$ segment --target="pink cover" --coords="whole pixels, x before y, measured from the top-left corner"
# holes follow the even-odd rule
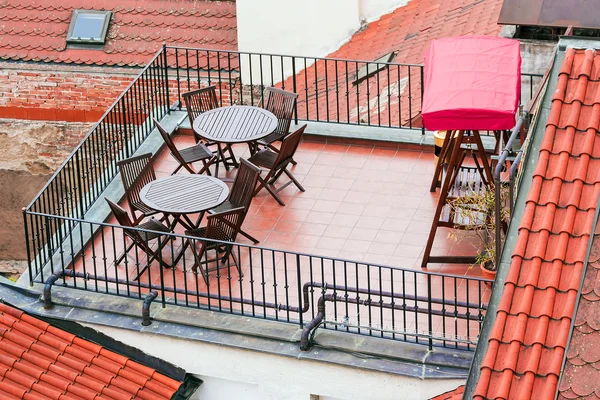
[[[423,124],[427,130],[509,130],[515,126],[515,116],[519,105],[521,76],[520,71],[521,62],[519,41],[495,37],[466,36],[434,40],[425,55],[424,90],[422,112]]]

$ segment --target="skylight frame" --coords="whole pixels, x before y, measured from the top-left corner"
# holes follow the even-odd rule
[[[68,44],[77,44],[100,45],[105,45],[109,26],[112,15],[112,11],[91,10],[75,9],[72,14],[69,28],[66,40]],[[77,21],[79,17],[87,14],[95,14],[104,16],[102,27],[100,33],[99,38],[89,38],[73,37]]]

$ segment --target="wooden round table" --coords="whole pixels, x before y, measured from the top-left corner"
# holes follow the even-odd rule
[[[213,109],[199,115],[193,122],[193,130],[200,136],[207,140],[225,144],[248,143],[262,139],[271,133],[277,128],[278,120],[274,114],[260,107],[235,105]],[[215,176],[218,176],[219,159],[221,155],[217,151],[217,158]]]
[[[229,188],[224,182],[214,177],[203,175],[175,175],[158,179],[145,185],[140,192],[140,200],[149,207],[156,210],[174,217],[173,228],[176,223],[180,222],[186,229],[191,230],[197,228],[201,218],[195,223],[190,220],[187,214],[202,213],[219,205],[225,201],[229,193]]]

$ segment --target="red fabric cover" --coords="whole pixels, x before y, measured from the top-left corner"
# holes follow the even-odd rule
[[[424,86],[424,93],[422,110],[423,124],[429,130],[509,130],[515,126],[515,118],[519,103],[521,78],[520,73],[520,41],[496,37],[463,36],[434,40],[425,55]]]

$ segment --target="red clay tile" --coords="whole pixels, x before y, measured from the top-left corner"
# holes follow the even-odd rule
[[[0,19],[3,29],[0,38],[0,58],[6,60],[128,66],[144,66],[161,47],[162,43],[233,50],[237,50],[237,37],[235,3],[203,1],[177,4],[173,3],[149,2],[141,4],[133,0],[123,0],[113,7],[106,5],[102,8],[113,12],[104,50],[91,50],[71,49],[66,47],[65,37],[71,18],[72,11],[77,8],[95,9],[94,4],[86,4],[70,1],[63,2],[57,7],[53,1],[43,0],[35,3],[13,2],[5,5]],[[34,35],[24,27],[43,25],[44,36]],[[90,116],[96,122],[99,117]]]
[[[594,231],[593,218],[598,200],[600,178],[597,162],[600,157],[600,144],[597,131],[600,120],[600,111],[594,103],[600,93],[600,86],[589,83],[588,76],[594,74],[592,67],[600,58],[596,51],[567,49],[550,111],[537,165],[526,204],[526,209],[519,226],[519,234],[495,322],[489,337],[488,349],[480,368],[481,374],[475,390],[475,398],[521,398],[552,399],[560,391],[559,398],[578,398],[600,393],[598,368],[593,367],[600,359],[600,324],[597,303],[586,300],[582,292],[575,322],[576,326],[568,352],[566,365],[559,387],[559,375],[567,347],[571,322],[575,316],[575,308],[590,236]],[[598,279],[597,269],[588,267],[590,282]]]
[[[5,304],[0,304],[0,322],[4,324],[9,323],[14,330],[5,333],[0,340],[0,393],[2,398],[32,399],[102,399],[124,399],[135,398],[140,391],[150,390],[154,393],[152,399],[171,399],[182,383],[158,373],[154,370],[134,362],[127,358],[47,324]],[[19,345],[31,343],[28,348],[20,348]],[[3,350],[11,350],[4,354]]]

